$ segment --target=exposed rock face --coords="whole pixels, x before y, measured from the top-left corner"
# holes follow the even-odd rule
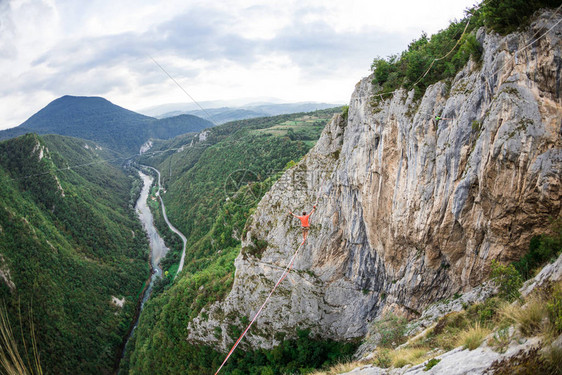
[[[241,315],[252,319],[302,238],[297,223],[287,212],[309,210],[318,198],[318,210],[312,217],[312,227],[308,241],[297,258],[294,270],[279,288],[246,339],[252,346],[271,347],[280,343],[274,336],[279,332],[293,333],[296,327],[311,327],[315,334],[338,339],[359,337],[365,335],[368,322],[388,308],[415,315],[431,302],[471,288],[486,278],[491,260],[511,261],[525,252],[531,237],[548,227],[548,218],[561,215],[562,133],[562,101],[560,97],[561,46],[562,22],[527,49],[514,53],[559,21],[547,13],[526,32],[502,37],[480,31],[478,37],[485,50],[481,67],[471,62],[449,84],[441,82],[429,87],[421,100],[415,101],[412,93],[400,91],[377,106],[372,105],[373,94],[370,76],[359,82],[351,99],[348,117],[335,116],[309,154],[279,180],[259,204],[243,242],[243,249],[236,261],[237,272],[233,288],[226,301],[208,308],[209,319],[195,319],[189,327],[189,340],[215,342],[224,350],[235,339],[227,336],[229,324],[239,324]],[[215,338],[212,331],[217,326],[222,326],[222,338]],[[256,250],[258,240],[267,242],[267,248]]]

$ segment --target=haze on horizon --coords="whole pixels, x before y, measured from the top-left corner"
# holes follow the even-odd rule
[[[450,20],[463,18],[465,10],[475,4],[476,0],[434,0],[423,2],[404,0],[383,3],[364,0],[345,2],[331,1],[268,1],[244,0],[207,2],[198,0],[172,0],[163,5],[148,1],[106,1],[74,2],[58,0],[0,0],[0,68],[3,73],[0,79],[0,130],[17,126],[54,99],[64,95],[101,96],[125,108],[137,111],[163,104],[183,102],[190,103],[190,99],[156,66],[151,57],[161,64],[197,101],[228,100],[247,98],[275,98],[288,102],[304,101],[347,103],[357,80],[367,75],[373,58],[398,53],[424,31],[431,34],[446,27]]]

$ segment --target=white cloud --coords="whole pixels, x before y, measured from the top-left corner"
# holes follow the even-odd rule
[[[0,69],[3,73],[0,77],[0,128],[15,126],[59,96],[66,95],[97,95],[134,110],[156,105],[188,99],[151,60],[151,55],[199,101],[250,97],[277,97],[289,101],[308,100],[312,101],[347,102],[356,82],[368,73],[372,58],[399,52],[423,30],[431,34],[447,26],[449,20],[462,17],[464,9],[473,4],[472,0],[392,1],[353,0],[347,1],[303,0],[238,0],[232,1],[170,0],[165,3],[142,0],[94,0],[86,2],[67,0],[15,0],[8,2],[0,0]]]

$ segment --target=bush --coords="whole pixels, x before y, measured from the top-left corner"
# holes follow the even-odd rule
[[[424,371],[428,371],[440,362],[440,359],[434,358],[432,358],[425,364]]]
[[[483,52],[482,45],[476,40],[476,32],[483,24],[490,29],[503,34],[509,33],[528,25],[534,12],[545,7],[556,7],[560,4],[560,0],[484,0],[481,5],[468,10],[466,18],[457,22],[453,22],[445,29],[429,37],[424,32],[419,39],[413,41],[402,54],[389,56],[385,59],[378,57],[374,59],[371,68],[374,73],[373,84],[377,86],[381,95],[390,94],[401,87],[408,90],[415,89],[415,98],[421,97],[428,86],[443,79],[452,78],[466,65],[470,58],[479,65],[481,61]],[[380,100],[380,96],[375,96],[373,101],[375,105]],[[463,36],[467,21],[469,23]]]
[[[402,87],[408,90],[415,89],[415,98],[420,98],[428,86],[441,80],[454,77],[458,71],[463,68],[471,57],[478,63],[481,59],[483,48],[475,38],[475,31],[479,24],[476,20],[471,20],[471,23],[467,26],[468,19],[464,19],[458,22],[452,22],[449,27],[430,37],[423,33],[419,39],[412,41],[406,50],[400,56],[392,55],[385,59],[378,57],[374,59],[371,68],[374,73],[373,84],[377,86],[381,95],[389,94]],[[375,94],[374,103],[377,104],[381,97]]]
[[[553,287],[551,298],[547,301],[546,306],[547,311],[549,320],[553,328],[554,333],[558,335],[558,334],[562,333],[562,285],[560,283]]]
[[[491,278],[498,284],[499,290],[498,296],[503,299],[508,301],[512,301],[520,296],[519,288],[523,285],[523,280],[520,274],[512,264],[508,265],[503,265],[493,260],[491,266]]]
[[[376,355],[375,356],[374,365],[379,367],[382,368],[389,368],[392,364],[392,358],[390,357],[390,353],[388,349],[380,349],[382,350],[378,350]]]
[[[380,335],[379,344],[384,347],[394,347],[402,343],[405,339],[404,334],[405,336],[407,325],[407,318],[399,317],[393,314],[388,313],[379,320],[374,323],[374,331]]]
[[[342,108],[342,115],[345,120],[347,120],[349,112],[349,107],[348,105],[344,105]]]
[[[535,0],[531,1],[525,0],[484,0],[481,6],[482,17],[486,26],[491,29],[503,35],[513,32],[528,25],[535,11],[547,7],[556,7],[560,5],[560,0]]]
[[[505,327],[497,330],[492,337],[487,343],[492,347],[498,352],[502,354],[506,352],[508,348],[511,341],[511,336],[509,332],[509,327]]]
[[[518,261],[513,263],[514,266],[525,280],[531,278],[533,275],[534,271],[541,267],[545,263],[557,257],[562,251],[562,219],[558,218],[557,220],[554,220],[551,226],[552,235],[546,235],[536,236],[531,239],[529,246],[529,251]]]

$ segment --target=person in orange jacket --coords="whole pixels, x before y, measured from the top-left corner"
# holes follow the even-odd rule
[[[310,226],[309,219],[312,214],[315,210],[316,209],[316,205],[314,205],[312,210],[307,216],[306,211],[304,211],[302,216],[298,216],[293,213],[294,212],[290,212],[288,213],[297,218],[301,221],[303,232],[303,243],[307,238]]]

